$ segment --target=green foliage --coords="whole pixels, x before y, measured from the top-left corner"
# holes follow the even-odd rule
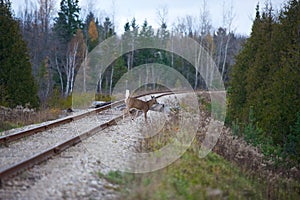
[[[297,119],[294,125],[290,128],[290,132],[287,136],[286,141],[283,148],[283,156],[284,158],[288,158],[293,161],[297,163],[300,163],[300,111],[297,115]]]
[[[98,101],[103,101],[107,102],[112,101],[112,97],[108,94],[104,94],[98,93],[100,94],[95,94],[95,100]]]
[[[106,174],[104,174],[99,171],[98,174],[99,178],[103,178],[110,182],[114,184],[123,185],[127,184],[133,180],[134,176],[133,174],[121,172],[122,171],[110,171]]]
[[[252,106],[249,111],[249,115],[248,124],[245,126],[244,131],[244,136],[246,141],[250,143],[253,143],[255,147],[256,146],[259,144],[261,138],[260,137],[262,134],[262,130],[258,128],[255,124],[255,119],[253,111],[253,110]]]
[[[49,107],[53,108],[64,109],[72,108],[72,97],[71,95],[67,97],[63,97],[58,89],[54,89],[53,93],[50,99],[49,100]]]
[[[241,133],[239,121],[237,118],[236,120],[232,122],[231,129],[232,127],[232,132],[234,136],[239,136],[237,137],[241,136]]]
[[[18,22],[14,20],[11,13],[9,1],[1,1],[0,4],[0,49],[0,86],[1,90],[0,97],[0,101],[1,105],[12,107],[19,105],[25,106],[25,104],[29,103],[31,107],[35,108],[39,107],[39,101],[37,93],[37,87],[34,81],[32,74],[31,63],[30,63],[28,50],[25,43],[22,38]]]
[[[79,1],[77,0],[62,0],[60,3],[60,11],[58,12],[58,16],[55,20],[54,29],[56,33],[62,41],[64,41],[69,42],[76,33],[78,28],[81,28],[82,24],[81,20],[79,18],[79,13],[81,9],[80,9],[78,5]]]
[[[9,122],[0,121],[0,132],[7,130],[8,130],[19,127],[19,125]],[[0,135],[1,137],[1,132]]]
[[[292,136],[288,136],[290,133],[290,127],[295,123],[297,113],[300,107],[300,75],[299,62],[300,58],[299,29],[300,17],[299,13],[300,5],[300,1],[290,0],[281,12],[279,16],[274,16],[271,5],[267,5],[264,11],[260,14],[258,6],[256,17],[253,24],[251,36],[247,41],[241,53],[237,56],[236,63],[231,74],[230,89],[228,92],[228,109],[230,118],[227,118],[228,122],[235,125],[236,119],[240,119],[242,132],[246,140],[256,145],[261,144],[264,153],[277,158],[286,142],[287,138],[297,139]]]
[[[294,198],[299,196],[296,191],[290,192],[285,191],[284,187],[277,188],[278,185],[269,186],[262,181],[260,181],[254,177],[249,177],[246,175],[237,167],[216,154],[212,153],[208,154],[206,158],[199,159],[198,154],[189,149],[183,156],[171,165],[163,169],[154,172],[143,174],[137,174],[132,178],[130,179],[123,177],[124,180],[130,180],[121,186],[122,199],[145,199],[149,200],[156,199],[188,199],[192,200],[207,199],[263,199],[268,198],[268,192],[272,190],[272,197],[274,198],[283,196],[287,198]],[[123,184],[125,181],[119,181]]]

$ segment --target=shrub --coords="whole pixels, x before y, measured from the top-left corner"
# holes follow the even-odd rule
[[[289,134],[287,136],[286,141],[283,147],[283,153],[282,153],[284,158],[288,158],[292,161],[297,163],[300,164],[300,112],[298,112],[297,115],[297,119],[294,125],[290,128],[291,130]]]

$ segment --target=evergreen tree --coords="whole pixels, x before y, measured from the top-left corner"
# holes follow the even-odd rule
[[[18,22],[15,20],[13,18],[11,10],[11,4],[9,0],[0,0],[0,67],[0,90],[1,88],[0,97],[0,103],[5,106],[14,107],[17,105],[24,105],[28,103],[33,107],[39,107],[39,101],[37,93],[37,88],[35,84],[34,79],[32,75],[31,63],[30,63],[28,50],[24,41],[23,41]]]
[[[271,130],[271,133],[276,143],[280,143],[281,144],[285,142],[291,126],[292,126],[296,123],[297,113],[300,113],[300,38],[300,2],[296,0],[290,0],[282,11],[279,17],[279,21],[275,31],[276,37],[272,45],[277,47],[273,52],[270,52],[277,64],[274,67],[270,72],[271,82],[269,89],[264,92],[270,97],[266,102],[269,106],[265,113],[265,116],[262,124],[263,128]]]
[[[300,70],[299,66],[300,56],[300,33],[299,29],[300,19],[300,2],[296,0],[290,0],[277,18],[273,13],[272,8],[267,5],[261,16],[257,7],[257,14],[252,28],[252,32],[242,51],[238,56],[231,75],[229,95],[229,112],[231,121],[237,120],[243,123],[244,128],[248,126],[250,122],[247,116],[252,108],[255,121],[251,121],[254,125],[262,130],[257,136],[259,140],[266,139],[268,144],[274,144],[278,145],[282,148],[288,149],[288,152],[294,152],[294,143],[292,146],[291,138],[297,138],[291,128],[296,124],[298,112],[300,114]]]
[[[70,41],[72,37],[76,34],[77,30],[77,29],[82,27],[82,23],[80,19],[79,18],[80,9],[78,5],[79,0],[62,0],[60,4],[60,10],[58,13],[58,17],[55,19],[54,30],[58,36],[60,40],[65,41],[66,43]]]
[[[65,97],[69,95],[69,93],[72,89],[73,79],[71,82],[69,78],[74,76],[75,72],[72,70],[76,69],[77,63],[82,58],[78,59],[76,56],[75,59],[70,59],[75,55],[77,50],[74,47],[74,40],[78,40],[78,29],[82,29],[82,23],[79,16],[80,9],[78,5],[78,0],[62,0],[60,4],[60,10],[56,19],[53,27],[55,39],[54,42],[54,53],[51,59],[55,65],[55,69],[57,70],[57,74],[54,74],[54,79],[56,79],[57,84],[60,83],[60,90],[62,95],[63,93]]]
[[[266,111],[270,104],[265,104],[266,100],[270,98],[265,91],[270,87],[272,74],[271,70],[275,68],[278,63],[278,56],[273,43],[274,37],[274,28],[275,24],[274,17],[272,13],[272,8],[270,5],[266,5],[265,9],[262,14],[260,18],[258,26],[252,38],[256,44],[256,50],[255,54],[253,58],[253,63],[250,65],[246,75],[246,80],[247,84],[245,90],[246,88],[247,97],[245,106],[247,114],[249,108],[253,106],[253,111],[255,114],[257,121],[262,121],[267,113]]]
[[[228,101],[228,106],[229,116],[230,120],[247,120],[249,110],[246,106],[246,101],[248,96],[246,88],[247,83],[246,80],[248,69],[251,67],[255,60],[255,58],[259,44],[259,35],[261,20],[259,9],[259,5],[257,5],[256,10],[256,17],[253,24],[250,38],[247,40],[242,51],[238,55],[236,59],[236,63],[233,67],[230,77],[230,81],[228,91],[229,96]]]

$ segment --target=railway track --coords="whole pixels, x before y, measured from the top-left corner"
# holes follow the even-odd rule
[[[37,164],[38,164],[60,153],[66,149],[79,143],[83,140],[95,134],[104,129],[117,124],[118,121],[123,119],[123,114],[118,114],[111,115],[109,120],[104,121],[90,129],[85,131],[80,132],[80,133],[54,145],[41,151],[36,152],[36,153],[25,158],[15,163],[10,163],[6,166],[2,167],[0,165],[0,183],[6,179]],[[101,114],[103,112],[108,112],[111,108],[119,106],[124,104],[124,100],[121,100],[85,113],[75,116],[66,118],[49,124],[24,131],[9,135],[0,137],[0,143],[3,144],[17,143],[23,138],[32,136],[38,133],[42,133],[46,131],[51,131],[52,129],[61,127],[66,124],[81,120],[89,116],[93,116],[97,114]],[[166,95],[175,94],[171,91],[167,91],[163,92],[155,92],[139,95],[135,97],[140,97],[149,95],[154,94],[161,94],[156,97],[159,98]],[[178,91],[175,93],[182,93],[187,91]],[[30,140],[29,138],[23,142]],[[87,128],[81,127],[85,130]]]
[[[120,101],[115,102],[101,107],[76,116],[72,116],[57,120],[46,125],[41,125],[24,131],[20,131],[12,134],[1,136],[0,137],[0,145],[4,145],[6,146],[10,143],[17,141],[23,138],[28,137],[37,133],[51,129],[59,126],[65,124],[76,121],[83,118],[88,116],[97,114],[106,110],[108,110],[114,107],[120,106],[120,105],[124,104],[124,100],[120,100]],[[137,98],[142,97],[148,95],[154,94],[165,93],[162,95],[166,95],[173,92],[169,91],[165,91],[163,92],[155,92],[138,95],[136,96]]]

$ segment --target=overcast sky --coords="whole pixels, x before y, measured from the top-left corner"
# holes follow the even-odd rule
[[[92,5],[93,10],[97,15],[104,17],[108,16],[111,17],[114,13],[117,32],[123,32],[125,23],[135,17],[137,21],[137,24],[142,25],[144,20],[147,19],[149,25],[152,25],[155,29],[160,24],[157,15],[157,10],[161,9],[164,7],[168,9],[167,22],[169,29],[178,17],[183,17],[187,15],[191,15],[196,17],[199,16],[201,9],[203,9],[203,0],[79,0],[79,4],[83,12],[87,10],[88,5]],[[226,0],[225,10],[230,10],[231,6],[234,13],[234,18],[232,27],[235,31],[235,33],[246,35],[250,34],[252,24],[255,14],[255,9],[258,2],[261,4],[260,8],[264,7],[266,0]],[[214,28],[217,28],[223,25],[223,10],[224,0],[206,0],[209,13],[209,17]],[[11,0],[13,9],[17,15],[19,9],[25,6],[25,0]],[[287,2],[287,0],[271,0],[274,9],[277,10],[283,6],[283,2]],[[57,4],[56,9],[59,10],[59,4],[61,0],[56,0]],[[38,0],[27,0],[34,2]]]

